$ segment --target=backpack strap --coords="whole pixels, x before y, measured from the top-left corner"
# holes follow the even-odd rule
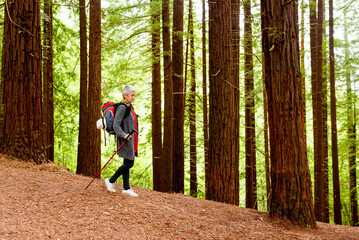
[[[121,102],[117,104],[116,105],[116,110],[120,105],[124,105],[126,108],[124,116],[122,121],[121,126],[122,130],[124,128],[124,124],[123,120],[127,118],[129,115],[131,111],[131,108],[133,108],[131,104],[129,107],[125,104],[126,103]]]
[[[131,111],[132,105],[131,105],[128,107],[125,103],[121,102],[117,104],[116,104],[115,108],[117,109],[120,105],[124,105],[126,108],[126,109],[123,119],[127,118],[129,115]]]

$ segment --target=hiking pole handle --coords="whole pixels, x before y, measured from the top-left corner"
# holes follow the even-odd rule
[[[128,134],[127,138],[123,139],[126,141],[130,140],[128,139],[132,134],[136,132],[137,133],[138,133],[137,130],[133,129],[132,129],[130,133]]]

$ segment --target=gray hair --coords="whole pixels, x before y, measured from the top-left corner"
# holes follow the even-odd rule
[[[126,85],[123,89],[122,93],[124,97],[125,93],[126,95],[130,95],[131,92],[133,92],[131,91],[136,92],[136,90],[133,86],[129,85]]]

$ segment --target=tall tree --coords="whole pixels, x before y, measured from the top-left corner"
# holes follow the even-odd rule
[[[306,90],[305,79],[306,81],[305,74],[306,76],[305,69],[305,15],[306,7],[305,0],[302,0],[301,3],[301,30],[300,28],[301,36],[301,52],[300,50],[301,56],[301,69],[303,85],[303,89],[304,109],[304,123],[306,127],[306,100],[305,102],[306,96]],[[306,128],[305,126],[305,130],[306,132]]]
[[[311,79],[312,93],[313,113],[313,126],[316,126],[316,119],[314,106],[316,94],[316,75],[315,77],[316,71],[316,53],[317,53],[316,49],[317,41],[316,43],[317,25],[316,0],[310,0],[309,2],[309,6],[310,34],[310,46],[311,66]],[[314,146],[316,143],[315,141]]]
[[[300,69],[298,18],[298,9],[297,2],[293,1],[284,3],[280,0],[261,0],[262,26],[262,41],[264,53],[265,65],[265,73],[266,87],[268,99],[268,106],[270,137],[271,171],[271,183],[272,190],[269,211],[270,216],[284,218],[303,226],[316,227],[315,219],[312,201],[312,194],[310,174],[307,157],[306,142],[304,127],[304,107],[302,95],[302,81]]]
[[[184,101],[183,78],[183,19],[184,5],[183,0],[173,0],[173,14],[172,51],[173,73],[173,187],[172,191],[177,192],[184,192]]]
[[[42,128],[42,64],[41,41],[40,18],[40,3],[34,0],[20,0],[16,1],[5,1],[4,37],[3,40],[2,65],[3,99],[4,106],[3,133],[1,151],[24,160],[29,160],[38,163],[46,162],[46,156],[44,150],[44,146]],[[13,111],[15,105],[18,111]]]
[[[342,224],[341,208],[340,185],[339,171],[338,150],[337,130],[336,103],[335,77],[335,67],[334,44],[334,32],[333,9],[333,0],[329,0],[329,50],[330,72],[330,97],[331,119],[331,128],[332,150],[332,158],[333,180],[334,216],[334,223],[338,224]]]
[[[209,147],[208,140],[208,120],[207,89],[207,53],[206,48],[207,50],[206,43],[206,1],[202,0],[202,77],[203,105],[203,120],[204,142],[204,151],[205,165],[205,169],[207,168],[208,160],[208,151]]]
[[[245,88],[245,141],[246,163],[246,208],[252,208],[257,209],[256,172],[256,154],[255,131],[255,98],[254,89],[253,66],[253,55],[252,32],[251,0],[245,0],[243,5],[244,9],[244,44]]]
[[[87,30],[86,4],[85,0],[80,0],[79,4],[80,8],[79,10],[80,28],[80,87],[79,120],[79,139],[77,161],[77,168],[76,173],[81,174],[85,171],[87,163],[88,156],[87,155],[88,135],[87,126],[91,124],[88,121],[89,116],[88,115],[88,87],[87,72],[88,68],[87,45]]]
[[[43,28],[43,52],[43,87],[44,91],[43,98],[43,127],[44,141],[46,153],[46,157],[53,162],[54,160],[54,112],[53,103],[54,105],[53,96],[53,45],[52,36],[53,32],[52,29],[53,21],[52,4],[52,0],[46,0],[44,5]]]
[[[159,0],[151,0],[151,24],[152,64],[152,130],[152,145],[153,167],[153,185],[155,190],[160,187],[161,164],[162,142],[161,110],[161,73],[160,50],[160,12],[159,8],[160,2]]]
[[[232,78],[233,76],[234,100],[234,119],[235,123],[234,133],[235,149],[240,149],[240,137],[239,132],[240,116],[239,112],[240,104],[240,92],[239,85],[240,63],[240,0],[231,0],[231,20],[232,28],[231,32],[232,44],[233,69]],[[239,151],[235,151],[235,155],[234,158],[238,160],[235,163],[235,168],[239,168]],[[233,182],[237,185],[235,185],[235,192],[239,192],[239,175],[237,175],[237,179]],[[236,195],[235,204],[238,205],[239,203],[239,195],[240,194]]]
[[[318,3],[318,12],[317,14],[316,0],[310,0],[310,36],[311,54],[312,92],[313,114],[314,152],[314,168],[315,194],[314,198],[315,214],[317,220],[322,221],[322,215],[324,211],[324,178],[323,165],[324,153],[323,132],[324,131],[323,124],[323,98],[322,75],[322,36],[323,10],[322,12],[323,1],[319,0]]]
[[[322,54],[323,22],[324,13],[323,8],[323,0],[318,0],[317,17],[317,23],[316,46],[316,83],[316,101],[314,106],[313,104],[313,109],[315,106],[316,123],[315,130],[316,134],[315,134],[314,138],[317,143],[317,154],[315,160],[314,159],[315,165],[315,203],[314,207],[315,207],[316,220],[320,221],[324,221],[325,206],[324,185],[325,180],[324,161],[324,148],[325,148],[323,139],[324,137],[323,107],[324,98],[323,81],[322,75],[323,73],[323,52]]]
[[[355,101],[355,95],[352,90],[350,58],[349,47],[347,23],[346,13],[344,13],[344,32],[345,54],[345,63],[346,61],[345,69],[345,73],[347,93],[347,123],[348,127],[347,131],[348,137],[348,144],[349,176],[349,180],[350,202],[350,207],[351,211],[350,224],[353,226],[357,226],[358,222],[358,209],[356,175],[356,136]]]
[[[194,36],[193,4],[192,0],[189,0],[189,8],[190,30],[190,60],[191,82],[189,100],[189,114],[190,136],[190,193],[192,197],[197,197],[197,157],[196,134],[196,83],[195,60]]]
[[[231,17],[229,13],[231,10],[231,0],[217,1],[216,4],[209,4],[209,65],[210,87],[209,102],[210,106],[209,111],[209,158],[206,173],[206,182],[207,186],[206,199],[234,204],[238,204],[237,201],[239,193],[236,188],[239,174],[238,163],[238,159],[235,159],[236,153],[240,149],[236,148],[234,132],[237,127],[234,120],[234,82],[232,74],[233,72],[233,61],[231,41]]]
[[[322,222],[326,222],[329,223],[329,182],[328,161],[328,152],[329,148],[328,139],[328,83],[327,52],[327,42],[325,38],[326,36],[326,28],[324,27],[325,23],[324,24],[325,18],[325,4],[324,0],[322,0],[323,21],[322,22],[322,78],[323,100],[323,104],[322,108],[323,112],[323,160],[322,168],[323,178],[323,191],[322,195],[323,205]]]
[[[316,101],[317,96],[316,71],[316,59],[317,53],[316,49],[317,43],[316,39],[317,29],[317,25],[316,0],[311,0],[309,1],[309,5],[310,33],[310,41],[311,73],[311,80],[312,102],[313,125],[314,151],[314,158],[316,162],[318,158],[318,137],[315,137],[318,135],[316,108],[317,110],[317,99]],[[319,143],[321,144],[321,140]],[[316,198],[315,201],[317,201]],[[316,171],[315,174],[316,176]]]
[[[266,179],[266,192],[267,202],[266,200],[267,206],[267,210],[269,210],[269,199],[271,190],[270,171],[269,151],[269,147],[268,126],[268,100],[266,91],[265,86],[265,76],[266,78],[265,69],[265,65],[264,54],[262,54],[262,68],[263,88],[263,105],[264,115],[263,113],[264,119],[264,129],[265,159],[265,169],[266,175],[265,173]]]
[[[89,123],[95,123],[100,118],[101,106],[101,0],[90,0],[90,11],[89,56],[89,78],[88,101],[88,111]],[[94,176],[101,167],[101,135],[94,124],[88,124],[88,137],[90,140],[87,145],[87,150],[88,156],[86,160],[86,165],[83,174],[87,176]]]
[[[162,24],[163,46],[163,50],[164,54],[163,58],[164,78],[164,88],[165,94],[164,101],[165,99],[164,108],[164,128],[163,147],[161,156],[160,173],[160,179],[159,186],[154,186],[154,189],[159,191],[166,192],[172,192],[172,173],[173,139],[173,91],[172,70],[171,53],[170,30],[170,11],[169,0],[162,0]]]

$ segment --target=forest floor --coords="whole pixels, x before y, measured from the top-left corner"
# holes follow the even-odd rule
[[[317,229],[301,228],[293,225],[286,221],[269,218],[268,213],[238,207],[231,205],[212,201],[202,200],[180,194],[167,194],[140,188],[133,186],[134,191],[140,195],[136,198],[120,194],[121,184],[116,183],[117,193],[111,193],[107,191],[103,180],[97,179],[86,191],[85,188],[92,178],[77,175],[61,167],[54,164],[35,165],[7,158],[0,154],[0,239],[149,239],[346,239],[359,239],[359,228],[317,222]]]

